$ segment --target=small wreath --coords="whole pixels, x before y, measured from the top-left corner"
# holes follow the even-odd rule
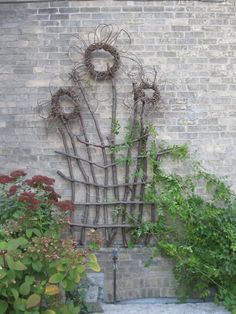
[[[91,77],[95,80],[102,81],[109,80],[113,78],[114,78],[115,74],[118,70],[120,66],[120,57],[118,51],[112,46],[108,44],[104,43],[94,43],[89,46],[85,51],[84,57],[85,63],[85,65],[87,68]],[[92,53],[97,50],[101,50],[102,49],[110,53],[110,55],[114,57],[114,62],[112,66],[108,69],[105,71],[99,71],[95,70],[95,66],[92,63]]]
[[[160,93],[159,89],[157,85],[153,83],[149,83],[145,82],[142,81],[139,86],[134,88],[134,100],[137,101],[142,101],[143,103],[155,105],[160,99]],[[146,89],[150,89],[153,90],[153,94],[152,97],[147,96],[145,95],[145,91]]]
[[[73,119],[77,118],[80,111],[79,109],[79,105],[78,100],[75,93],[76,92],[71,89],[64,89],[60,88],[52,97],[51,100],[52,111],[51,109],[51,116],[55,118],[61,118],[67,120]],[[72,101],[73,106],[73,110],[71,112],[67,113],[63,110],[60,104],[60,98],[64,96],[68,96]]]

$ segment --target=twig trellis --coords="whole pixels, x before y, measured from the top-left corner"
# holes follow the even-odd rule
[[[90,228],[103,231],[105,247],[117,243],[126,247],[130,231],[135,226],[128,221],[129,215],[136,217],[136,222],[140,223],[144,219],[156,220],[154,204],[145,202],[145,186],[149,183],[147,150],[149,130],[144,121],[144,116],[150,105],[155,105],[160,99],[160,95],[156,80],[156,71],[152,81],[148,80],[143,71],[143,67],[139,63],[139,80],[133,81],[133,102],[129,128],[129,141],[117,142],[117,111],[118,107],[117,96],[117,77],[122,64],[122,56],[116,46],[116,42],[122,30],[115,34],[111,25],[103,25],[96,29],[94,35],[94,42],[86,46],[83,41],[83,47],[78,47],[83,59],[80,64],[76,64],[70,75],[74,87],[66,88],[60,88],[52,97],[50,103],[51,108],[47,119],[57,119],[60,123],[58,129],[63,142],[64,151],[55,151],[67,160],[68,175],[61,171],[56,172],[64,179],[71,184],[71,198],[82,214],[78,219],[77,213],[72,213],[70,225],[72,232],[79,232],[79,243],[85,246],[87,242],[87,232]],[[109,136],[105,137],[98,119],[91,106],[84,84],[84,74],[87,70],[88,79],[101,82],[105,81],[109,84],[112,97],[110,106],[111,118],[110,132]],[[104,51],[113,57],[113,66],[107,65],[107,71],[96,71],[93,62],[93,52],[102,52]],[[91,140],[91,134],[88,130],[83,108],[89,113],[98,142]],[[73,107],[67,114],[62,107],[62,97],[68,97]],[[85,192],[80,201],[77,201],[77,195],[82,188]],[[72,126],[76,124],[80,127],[81,134],[75,133]],[[120,150],[125,156],[123,163],[120,162]],[[147,95],[147,90],[151,91],[151,96]],[[114,219],[113,212],[118,212]],[[80,153],[85,151],[85,156]],[[101,155],[101,161],[97,160]],[[146,215],[144,209],[148,209]],[[128,36],[127,32],[122,32]],[[165,154],[164,150],[161,154]]]

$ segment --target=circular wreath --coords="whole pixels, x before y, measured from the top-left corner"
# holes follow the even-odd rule
[[[106,43],[94,43],[89,46],[85,51],[84,57],[85,63],[85,65],[87,68],[91,77],[96,80],[101,81],[109,80],[113,78],[114,78],[115,74],[118,70],[120,66],[120,57],[118,51],[112,46]],[[92,62],[92,53],[97,50],[101,50],[101,49],[110,53],[111,57],[112,55],[114,59],[113,65],[110,68],[105,71],[99,71],[95,70],[95,67]]]
[[[155,104],[160,100],[160,93],[159,89],[157,85],[153,83],[144,82],[142,81],[139,85],[139,86],[134,88],[134,100],[137,101],[142,101],[142,102],[154,105]],[[148,96],[147,97],[144,91],[148,89],[153,90],[153,94],[152,97]]]
[[[52,105],[51,116],[52,116],[56,118],[61,118],[67,120],[73,119],[77,117],[80,111],[79,109],[79,105],[78,100],[75,93],[76,92],[71,89],[63,89],[61,88],[52,96],[51,101],[51,107]],[[60,98],[64,96],[67,96],[72,100],[73,108],[71,112],[65,113],[60,104]]]

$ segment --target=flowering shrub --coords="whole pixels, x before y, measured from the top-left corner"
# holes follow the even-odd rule
[[[22,313],[29,314],[33,313],[56,314],[64,313],[73,314],[80,313],[80,305],[74,303],[66,298],[67,292],[74,292],[81,278],[86,277],[86,270],[89,268],[95,271],[100,270],[96,257],[90,250],[77,250],[73,239],[61,239],[61,234],[68,225],[70,212],[76,208],[70,200],[60,201],[60,195],[53,189],[54,179],[39,175],[25,180],[26,172],[17,170],[8,175],[0,175],[0,314],[9,313],[15,314]]]

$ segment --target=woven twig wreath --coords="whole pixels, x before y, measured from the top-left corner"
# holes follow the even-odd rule
[[[149,83],[145,82],[142,81],[139,85],[139,86],[134,88],[134,100],[137,101],[141,101],[147,104],[150,104],[155,105],[160,99],[160,93],[159,89],[157,85],[153,83]],[[153,94],[152,97],[146,96],[145,91],[148,89],[153,90]]]
[[[118,70],[120,66],[120,57],[118,51],[112,46],[108,44],[104,43],[94,43],[89,46],[85,51],[84,58],[85,62],[85,66],[86,66],[90,75],[94,80],[101,81],[109,80],[113,78],[114,78],[115,74]],[[114,60],[113,65],[106,71],[99,71],[95,70],[95,66],[92,63],[92,53],[97,50],[101,50],[102,49],[108,52],[113,56]]]
[[[61,118],[67,120],[73,119],[77,118],[80,111],[79,109],[79,105],[78,100],[76,96],[74,91],[71,89],[63,89],[61,88],[52,96],[51,101],[51,105],[52,107],[51,112],[51,116],[53,116],[55,118]],[[73,106],[73,110],[72,111],[68,113],[64,112],[60,104],[60,98],[64,96],[68,96],[72,101]]]

